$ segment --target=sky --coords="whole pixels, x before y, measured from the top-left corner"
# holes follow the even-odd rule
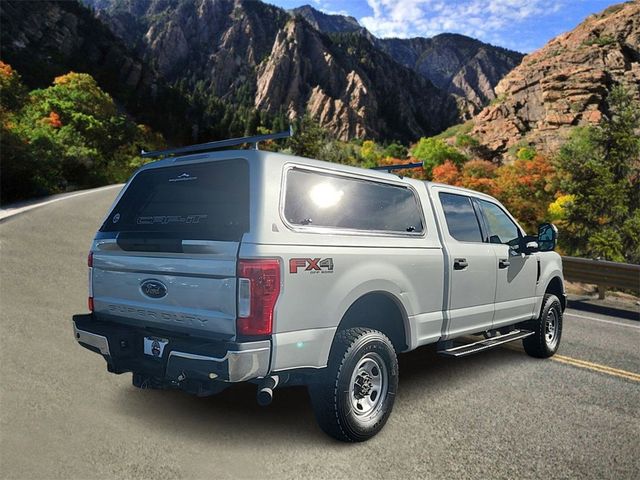
[[[430,37],[445,32],[460,33],[489,43],[525,53],[538,49],[559,34],[573,29],[590,14],[600,12],[609,6],[621,2],[607,0],[399,0],[266,0],[267,2],[288,9],[307,4],[327,13],[335,13],[354,16],[361,24],[378,37]]]

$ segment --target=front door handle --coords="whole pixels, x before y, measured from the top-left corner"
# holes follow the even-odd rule
[[[507,259],[499,259],[499,268],[502,269],[506,268],[510,265],[510,261]]]
[[[454,260],[453,267],[454,265],[454,270],[462,270],[468,266],[467,260],[464,258],[455,258]]]

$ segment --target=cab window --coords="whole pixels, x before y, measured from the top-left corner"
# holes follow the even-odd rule
[[[489,238],[489,242],[509,245],[514,246],[518,244],[521,233],[518,227],[504,211],[502,208],[495,204],[484,200],[479,200],[485,220],[487,224]]]

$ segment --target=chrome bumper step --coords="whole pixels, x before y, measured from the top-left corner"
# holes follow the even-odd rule
[[[438,353],[446,356],[461,357],[481,352],[513,341],[520,340],[534,334],[534,331],[516,329],[505,334],[499,335],[472,343],[455,346],[447,348],[438,349]]]

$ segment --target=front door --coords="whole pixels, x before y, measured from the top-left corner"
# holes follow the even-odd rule
[[[479,213],[474,206],[470,197],[454,190],[448,191],[443,187],[434,187],[435,194],[434,198],[437,208],[445,244],[448,251],[449,299],[447,307],[448,315],[448,326],[445,332],[449,337],[491,329],[494,315],[494,303],[497,271],[495,265],[495,254],[492,245],[483,241],[480,225]]]
[[[536,255],[526,255],[520,251],[521,247],[521,230],[509,215],[497,204],[486,200],[478,199],[484,219],[489,240],[495,256],[494,265],[497,275],[493,328],[530,319],[534,311],[537,274],[538,268]]]

